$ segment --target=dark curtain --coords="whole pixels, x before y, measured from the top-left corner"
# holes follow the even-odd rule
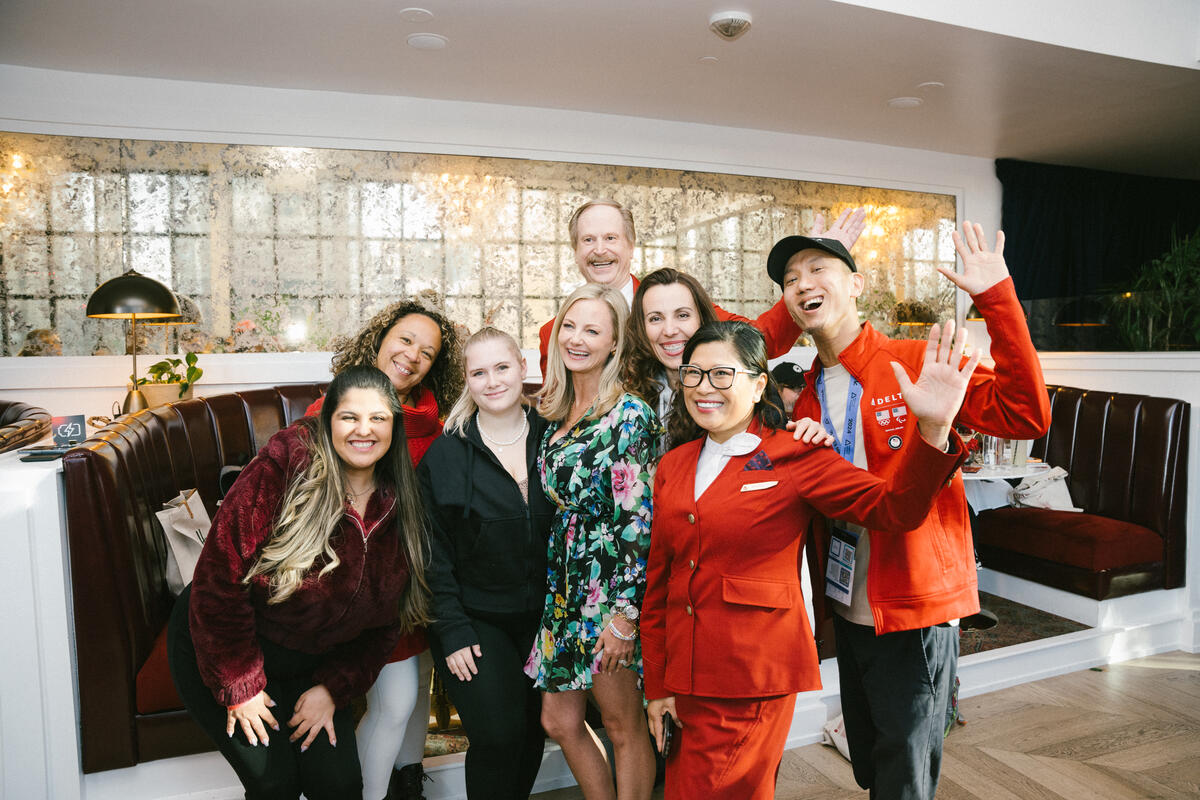
[[[995,171],[1002,184],[1002,228],[1006,235],[1005,257],[1021,299],[1076,297],[1092,293],[1120,291],[1131,282],[1142,264],[1163,254],[1171,245],[1173,229],[1182,237],[1200,228],[1200,181],[1148,177],[998,158]]]

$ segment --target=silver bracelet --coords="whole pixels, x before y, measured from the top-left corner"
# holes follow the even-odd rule
[[[634,633],[627,635],[620,632],[614,624],[613,620],[608,621],[608,627],[617,638],[623,641],[632,641],[636,639],[638,635],[636,627]]]

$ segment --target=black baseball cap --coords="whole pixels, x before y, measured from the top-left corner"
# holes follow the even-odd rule
[[[805,385],[805,379],[803,370],[794,362],[787,361],[783,361],[775,365],[771,370],[772,377],[778,385],[789,388],[796,389],[802,389]]]
[[[822,237],[812,237],[793,235],[782,239],[774,245],[768,257],[767,270],[770,277],[782,287],[787,265],[791,258],[797,253],[807,249],[816,249],[829,254],[843,261],[853,272],[857,272],[856,264],[844,245],[837,239]]]

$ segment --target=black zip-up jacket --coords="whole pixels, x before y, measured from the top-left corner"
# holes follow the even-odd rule
[[[466,424],[466,437],[445,433],[433,443],[417,469],[431,537],[431,563],[426,575],[432,594],[434,621],[430,627],[447,654],[479,642],[469,617],[474,610],[486,614],[540,612],[545,604],[547,542],[555,507],[545,496],[537,466],[538,448],[548,423],[531,409],[526,411],[530,426],[526,441],[529,505],[524,504],[518,485],[482,440],[475,417]]]

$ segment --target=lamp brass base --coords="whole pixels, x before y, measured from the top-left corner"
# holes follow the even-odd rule
[[[124,414],[141,410],[148,407],[147,401],[143,393],[135,388],[127,393],[121,407],[121,412]]]

